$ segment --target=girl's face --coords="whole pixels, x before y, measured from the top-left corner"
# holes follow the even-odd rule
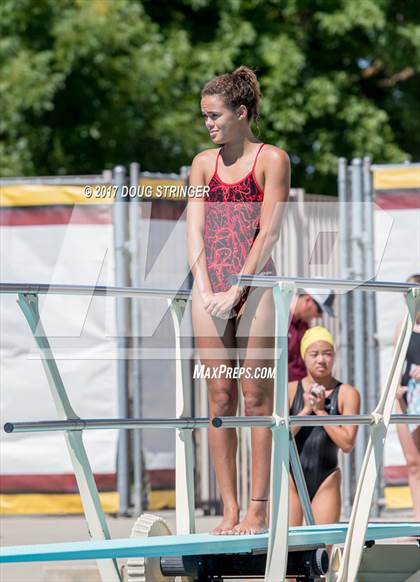
[[[239,110],[236,112],[227,107],[222,97],[218,95],[208,95],[201,98],[201,109],[205,124],[211,138],[215,144],[224,144],[231,140],[232,136],[238,131],[239,124],[241,123]]]
[[[308,372],[314,377],[323,377],[331,375],[334,362],[334,349],[328,342],[322,341],[317,341],[310,345],[307,349],[304,355],[304,361]]]

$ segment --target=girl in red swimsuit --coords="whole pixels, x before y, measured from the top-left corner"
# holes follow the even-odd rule
[[[240,378],[246,416],[271,415],[273,410],[273,380],[259,378],[261,368],[273,367],[274,327],[274,307],[271,291],[262,289],[244,289],[230,283],[230,276],[238,274],[275,273],[271,255],[273,247],[279,237],[283,203],[287,202],[290,184],[290,162],[284,150],[258,141],[252,133],[251,124],[258,116],[260,92],[256,75],[247,67],[240,67],[232,73],[219,76],[206,84],[201,93],[201,110],[212,141],[221,148],[205,150],[193,159],[189,185],[210,186],[207,198],[193,198],[188,205],[188,255],[194,278],[192,297],[193,326],[201,361],[211,371],[208,386],[210,416],[235,416],[238,403],[238,366],[248,372]],[[271,429],[255,428],[251,430],[252,457],[251,499],[246,515],[240,521],[237,494],[236,455],[237,445],[236,430],[209,428],[210,448],[224,507],[223,519],[213,534],[239,534],[260,533],[267,528],[266,503],[268,494],[271,448]]]
[[[215,171],[208,185],[209,189],[205,207],[205,217],[204,238],[207,268],[213,291],[218,292],[226,291],[232,286],[228,279],[232,275],[240,273],[247,257],[258,233],[261,207],[264,198],[264,194],[255,177],[255,168],[258,156],[265,144],[261,144],[258,148],[251,171],[241,180],[233,184],[224,182],[218,175],[218,167],[221,149],[217,152]],[[231,313],[235,314],[239,313],[246,300],[249,293],[249,288],[245,288]],[[275,274],[275,269],[273,261],[270,257],[263,270],[264,274]]]

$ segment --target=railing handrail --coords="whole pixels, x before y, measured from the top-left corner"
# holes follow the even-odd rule
[[[235,416],[231,417],[189,417],[167,418],[90,418],[86,419],[80,418],[61,420],[28,421],[6,422],[3,428],[6,433],[39,432],[84,430],[114,429],[169,428],[188,429],[207,428],[211,425],[217,428],[263,427],[272,428],[276,425],[276,419],[272,416]],[[289,425],[294,426],[355,425],[370,425],[375,423],[375,415],[364,414],[366,415],[338,415],[318,416],[314,415],[304,416],[295,415],[289,416]],[[392,414],[390,420],[391,424],[420,424],[420,415],[410,414]]]
[[[178,289],[144,288],[97,285],[81,285],[34,283],[7,283],[0,283],[0,293],[50,294],[63,295],[86,295],[130,297],[153,297],[190,299],[191,289]],[[237,283],[242,286],[247,285],[259,287],[272,287],[281,282],[294,284],[298,290],[304,290],[310,288],[341,290],[383,291],[396,292],[407,292],[413,289],[420,289],[420,284],[405,282],[368,281],[347,280],[311,278],[249,275],[232,275],[231,279],[232,283]]]
[[[92,285],[45,284],[41,283],[0,283],[0,293],[48,294],[62,295],[97,296],[116,296],[129,298],[142,297],[179,298],[189,300],[191,291],[187,289],[166,289],[144,288]]]
[[[420,284],[408,282],[375,281],[347,280],[320,278],[288,277],[270,275],[244,275],[237,276],[233,274],[230,278],[232,284],[238,284],[242,286],[248,285],[258,287],[272,287],[281,282],[294,284],[298,290],[305,290],[305,288],[311,288],[341,290],[383,291],[396,292],[407,292],[413,289],[420,289]]]

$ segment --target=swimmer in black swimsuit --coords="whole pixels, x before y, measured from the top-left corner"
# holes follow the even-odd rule
[[[357,426],[293,427],[296,442],[311,502],[316,524],[334,523],[340,520],[341,506],[341,498],[340,494],[341,476],[338,464],[338,449],[349,453],[353,448],[357,432]],[[308,373],[301,381],[289,383],[289,403],[291,415],[312,415],[325,416],[331,414],[358,415],[360,408],[360,399],[358,391],[350,384],[343,384],[333,377],[332,372],[334,361],[334,342],[330,333],[324,327],[318,326],[308,330],[302,338],[301,351]],[[290,525],[296,526],[302,524],[303,514],[300,502],[294,482],[291,477],[290,482]]]
[[[336,470],[338,466],[338,448],[321,425],[316,427],[302,427],[296,435],[295,439],[310,498],[312,500],[320,486],[324,482],[326,478]],[[338,396],[341,384],[338,381],[329,396],[325,398],[325,409],[327,413],[335,415],[340,414],[338,407]],[[305,408],[305,403],[303,398],[304,392],[302,381],[298,381],[296,393],[290,412],[291,415],[297,415]]]

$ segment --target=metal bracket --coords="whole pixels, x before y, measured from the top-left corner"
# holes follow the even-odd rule
[[[272,449],[270,487],[270,525],[265,578],[266,582],[279,582],[284,580],[286,575],[288,552],[288,527],[289,495],[289,427],[288,380],[288,342],[287,337],[290,305],[295,292],[295,285],[288,283],[278,283],[273,288],[276,326],[275,337],[275,355],[276,375],[274,387],[274,403],[273,416],[275,420],[275,425],[272,431]]]
[[[195,501],[194,478],[194,447],[192,430],[178,429],[176,441],[176,526],[177,534],[186,534],[195,533]],[[186,383],[184,382],[185,368],[182,357],[181,340],[181,324],[188,301],[184,298],[175,297],[168,300],[173,321],[175,333],[176,367],[176,417],[192,417],[192,409],[191,394],[187,393]]]

